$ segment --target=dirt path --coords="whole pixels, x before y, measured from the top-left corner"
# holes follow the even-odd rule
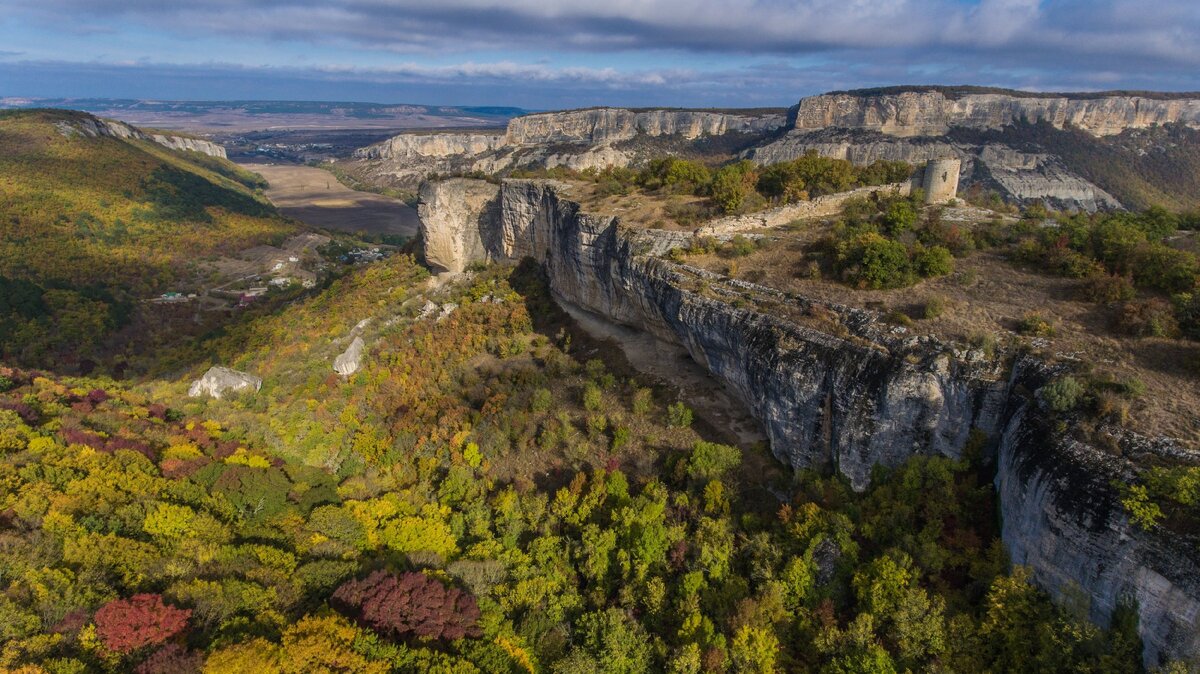
[[[284,214],[317,227],[345,232],[415,236],[419,221],[416,211],[398,200],[367,192],[355,191],[343,185],[329,172],[308,166],[279,164],[241,164],[244,168],[258,173],[269,181],[270,185],[265,194]]]

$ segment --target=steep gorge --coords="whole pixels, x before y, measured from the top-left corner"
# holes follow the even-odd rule
[[[1014,563],[1029,564],[1039,584],[1059,596],[1081,590],[1088,597],[1091,618],[1105,624],[1118,602],[1136,602],[1147,663],[1200,656],[1200,636],[1194,626],[1200,613],[1200,561],[1193,546],[1132,526],[1110,481],[1129,475],[1138,454],[1179,453],[1167,440],[1119,437],[1126,458],[1118,458],[1054,428],[1036,393],[1055,372],[1033,358],[1017,358],[1011,363],[931,339],[894,335],[872,312],[817,302],[665,261],[657,256],[682,242],[683,233],[627,229],[614,217],[585,213],[551,181],[507,181],[498,186],[468,179],[424,185],[420,210],[427,260],[444,269],[459,271],[472,261],[536,259],[544,266],[554,293],[564,302],[681,346],[760,419],[776,458],[794,467],[833,467],[860,489],[867,485],[873,465],[895,466],[917,452],[959,456],[973,428],[989,436],[1003,518],[1002,537]]]

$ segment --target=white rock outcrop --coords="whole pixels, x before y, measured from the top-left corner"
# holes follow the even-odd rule
[[[356,336],[346,350],[337,356],[333,362],[333,369],[337,374],[347,377],[355,373],[360,369],[365,349],[365,343],[360,336]]]
[[[787,125],[787,117],[782,111],[762,113],[656,109],[595,108],[591,109],[531,114],[511,119],[503,133],[492,131],[441,133],[406,133],[355,151],[354,157],[363,162],[364,173],[376,180],[415,186],[431,174],[478,172],[490,174],[516,167],[566,167],[577,170],[602,169],[611,166],[628,166],[643,158],[645,153],[619,145],[640,138],[672,137],[686,142],[732,133],[766,135]]]
[[[128,140],[133,139],[153,142],[175,150],[199,152],[206,155],[224,159],[228,157],[224,147],[211,141],[182,135],[155,133],[150,134],[123,122],[95,117],[89,115],[72,122],[58,122],[59,132],[68,136],[77,134],[90,137],[106,136]]]
[[[213,366],[199,379],[193,381],[189,388],[188,393],[189,397],[199,397],[206,396],[216,399],[221,399],[226,393],[247,391],[251,389],[255,392],[261,389],[262,379],[253,375],[221,366]]]
[[[1127,129],[1145,128],[1154,125],[1172,123],[1200,126],[1200,98],[1155,98],[1139,96],[1043,95],[1012,93],[971,93],[949,96],[940,91],[904,91],[876,94],[853,92],[829,94],[807,97],[799,102],[793,128],[797,130],[815,130],[833,127],[873,130],[892,136],[933,136],[945,134],[951,127],[995,130],[1025,120],[1032,122],[1045,121],[1058,128],[1070,125],[1097,136],[1118,134]]]

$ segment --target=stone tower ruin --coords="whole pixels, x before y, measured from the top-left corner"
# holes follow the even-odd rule
[[[955,198],[958,186],[961,163],[959,159],[934,159],[928,161],[924,173],[922,186],[925,193],[925,203],[930,204],[945,203]]]

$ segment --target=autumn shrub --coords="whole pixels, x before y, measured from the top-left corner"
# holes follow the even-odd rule
[[[740,234],[733,237],[722,249],[722,253],[729,257],[743,257],[750,254],[756,250],[758,244],[753,240]]]
[[[954,259],[949,249],[943,246],[936,245],[929,247],[919,246],[914,248],[912,255],[913,266],[919,275],[926,278],[945,276],[953,272],[954,268]]]
[[[918,213],[912,202],[907,199],[896,199],[890,203],[880,219],[885,231],[891,236],[895,236],[911,230],[918,221]]]
[[[1194,253],[1176,249],[1160,243],[1154,243],[1138,248],[1132,270],[1134,279],[1141,285],[1168,293],[1190,292],[1196,287],[1198,274],[1200,276],[1200,262]]]
[[[480,614],[475,598],[457,588],[449,588],[435,579],[420,573],[408,572],[398,576],[382,571],[376,571],[363,579],[347,581],[332,595],[332,602],[344,611],[353,615],[365,625],[381,633],[403,638],[408,637],[449,640],[480,636],[482,632],[478,625]]]
[[[667,411],[667,422],[669,426],[680,428],[686,428],[691,426],[693,419],[693,414],[692,410],[680,401],[668,406]]]
[[[1032,312],[1025,315],[1019,322],[1017,327],[1020,334],[1037,337],[1053,337],[1056,331],[1052,323],[1040,314],[1036,312]]]
[[[648,388],[639,388],[635,390],[631,403],[631,411],[638,416],[645,416],[651,409],[653,401],[652,391]]]
[[[602,394],[599,386],[589,381],[585,386],[582,395],[582,403],[585,409],[592,412],[598,411],[602,406]]]
[[[902,243],[888,239],[877,233],[868,232],[859,235],[839,246],[838,257],[839,265],[846,280],[859,287],[880,289],[901,287],[910,284],[912,280],[912,270],[907,249]]]
[[[177,608],[163,603],[162,595],[145,593],[135,595],[128,599],[113,600],[102,606],[95,615],[96,633],[106,648],[118,653],[128,653],[144,647],[163,643],[186,628],[192,610]]]
[[[738,447],[703,441],[696,441],[687,462],[687,471],[690,478],[703,480],[718,479],[741,463],[742,454]]]
[[[936,296],[928,299],[925,303],[923,309],[923,318],[927,320],[935,319],[941,316],[945,311],[948,303],[944,297]]]
[[[1051,410],[1058,412],[1067,412],[1074,409],[1081,403],[1085,393],[1083,385],[1070,375],[1057,378],[1042,388],[1042,397]]]
[[[1157,298],[1138,300],[1123,303],[1119,308],[1116,318],[1116,327],[1126,334],[1139,337],[1176,337],[1179,333],[1179,327],[1170,304]]]
[[[1191,340],[1200,340],[1200,291],[1195,292],[1178,294],[1173,299],[1177,322],[1183,335]]]
[[[1085,280],[1082,287],[1082,296],[1089,301],[1107,304],[1132,300],[1136,292],[1130,277],[1098,272],[1089,275]]]

